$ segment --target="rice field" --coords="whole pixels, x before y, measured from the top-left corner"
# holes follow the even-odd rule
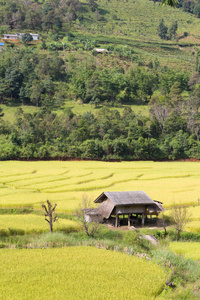
[[[183,255],[186,258],[196,260],[200,260],[200,243],[198,242],[171,242],[170,245],[170,249],[176,253],[177,254]]]
[[[0,298],[9,300],[28,299],[92,299],[154,299],[161,292],[165,285],[166,275],[160,267],[154,264],[126,254],[90,247],[69,247],[65,248],[37,249],[29,250],[25,249],[19,250],[0,250]]]
[[[185,230],[189,232],[200,233],[200,221],[192,221],[190,222],[186,225]]]
[[[197,204],[198,205],[194,206],[187,207],[188,213],[189,218],[190,216],[190,220],[183,229],[189,232],[200,233],[200,206],[197,200]],[[171,212],[171,211],[169,208],[164,214],[169,216]],[[177,203],[181,203],[180,201]]]
[[[44,220],[44,216],[41,216],[29,214],[25,214],[23,215],[1,215],[0,220],[0,234],[1,236],[1,231],[5,236],[5,232],[8,235],[13,232],[19,233],[20,234],[41,233],[49,231],[49,224]],[[73,231],[77,231],[81,228],[80,227],[76,222],[69,220],[62,219],[58,219],[58,221],[54,222],[53,226],[54,230],[55,231],[59,230],[60,231],[70,232]]]
[[[3,161],[0,164],[0,207],[4,208],[15,207],[26,207],[31,206],[38,209],[47,199],[58,205],[57,211],[72,212],[76,209],[84,193],[93,200],[104,191],[118,191],[141,190],[145,191],[152,199],[161,201],[166,208],[171,206],[175,202],[190,205],[197,205],[200,197],[200,172],[199,163],[189,162],[111,162],[85,161],[43,161],[39,162]]]

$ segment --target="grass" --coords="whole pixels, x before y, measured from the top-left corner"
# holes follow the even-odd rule
[[[89,111],[94,114],[103,106],[99,106],[98,108],[96,108],[92,105],[88,104],[80,104],[75,101],[66,101],[64,107],[67,108],[71,108],[74,113],[78,115],[81,115]],[[125,107],[131,107],[131,108],[135,113],[136,114],[141,114],[145,116],[148,116],[149,114],[149,107],[146,105],[122,105],[119,107],[108,107],[112,110],[118,110],[120,113],[121,115],[123,112]]]
[[[8,106],[4,104],[1,104],[1,109],[2,107],[4,115],[3,118],[4,120],[12,123],[14,122],[15,116],[17,116],[17,110],[20,108],[18,107],[22,108],[25,113],[32,113],[38,110],[36,108],[35,106],[27,106],[23,105],[17,106]]]
[[[200,266],[198,263],[190,259],[187,259],[182,256],[180,256],[171,251],[167,249],[161,248],[163,249],[156,249],[152,251],[153,261],[155,261],[159,264],[166,267],[168,269],[169,273],[170,282],[172,282],[175,288],[165,288],[161,294],[157,299],[168,299],[172,300],[181,299],[199,299],[199,288]]]
[[[113,1],[99,0],[98,2],[99,8],[104,10],[103,20],[97,21],[92,13],[85,20],[83,24],[75,24],[74,34],[78,37],[95,40],[102,44],[102,47],[106,48],[106,44],[125,45],[131,46],[146,63],[153,60],[157,57],[161,63],[161,65],[167,65],[173,67],[193,71],[195,64],[195,59],[192,53],[196,45],[199,46],[200,42],[200,37],[199,33],[200,25],[200,21],[196,16],[186,13],[182,10],[159,5],[159,4],[152,1],[142,0],[129,0],[125,2],[114,0]],[[165,21],[165,23],[169,28],[175,19],[178,23],[178,31],[177,40],[169,41],[161,40],[157,34],[157,29],[159,21],[162,17]],[[183,32],[188,32],[189,34],[187,38],[183,38]]]
[[[80,104],[73,100],[71,101],[66,101],[64,107],[64,109],[69,108],[71,108],[73,112],[77,115],[82,115],[88,111],[94,114],[95,115],[102,106],[97,107],[96,109],[93,105],[87,104]],[[7,106],[3,104],[1,104],[1,109],[2,107],[4,115],[3,118],[4,120],[10,122],[10,123],[14,123],[15,117],[17,114],[18,106]],[[146,105],[129,105],[135,113],[136,114],[140,114],[146,116],[150,115],[149,114],[149,107]],[[19,107],[22,108],[25,114],[26,113],[32,113],[37,112],[37,108],[34,106],[27,106],[23,105]],[[128,105],[122,105],[119,107],[108,107],[112,110],[117,110],[122,114],[124,110],[124,108]],[[62,109],[57,109],[59,110],[53,111],[59,115],[64,112],[63,111]]]
[[[84,193],[93,199],[104,191],[115,191],[144,190],[152,199],[161,201],[165,207],[170,207],[175,202],[180,202],[189,205],[197,205],[200,192],[199,182],[200,172],[198,163],[186,162],[115,162],[77,161],[24,162],[14,161],[2,161],[0,164],[0,207],[10,208],[13,207],[33,207],[41,210],[41,205],[48,199],[54,203],[57,203],[59,212],[72,212],[78,205]]]
[[[68,248],[54,249],[12,250],[8,251],[0,250],[0,289],[2,297],[8,299],[86,299],[120,299],[152,299],[161,292],[164,287],[166,276],[164,272],[161,268],[150,262],[143,261],[136,257],[132,257],[125,254],[108,251],[91,247],[70,247]]]
[[[200,260],[200,243],[196,242],[171,242],[170,245],[170,249],[177,254],[182,255],[186,258],[196,260]]]

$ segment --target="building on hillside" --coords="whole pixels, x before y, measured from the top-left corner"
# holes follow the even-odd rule
[[[100,54],[104,53],[108,53],[110,52],[106,49],[95,48],[94,47],[93,52],[97,52],[95,53],[97,54],[101,53]]]
[[[35,33],[32,34],[31,32],[30,34],[33,38],[33,40],[39,40],[39,34],[33,34]]]
[[[16,40],[19,38],[20,39],[22,39],[22,36],[26,33],[18,33],[14,34],[3,34],[3,38],[5,39]],[[30,33],[30,34],[33,38],[33,40],[39,40],[39,34]]]
[[[3,39],[17,40],[18,39],[18,35],[16,34],[3,34]]]
[[[100,203],[97,208],[85,211],[85,219],[89,221],[97,221],[100,215],[102,219],[110,221],[109,220],[114,219],[114,223],[116,227],[119,226],[120,220],[119,216],[123,216],[123,218],[128,215],[128,226],[131,226],[132,224],[137,222],[139,217],[141,217],[141,221],[142,227],[145,223],[145,218],[154,216],[158,216],[159,213],[165,210],[161,202],[152,200],[144,191],[128,191],[126,192],[104,192],[93,202]]]

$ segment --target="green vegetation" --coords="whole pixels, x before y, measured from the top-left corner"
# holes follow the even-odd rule
[[[114,1],[90,1],[86,3],[72,0],[67,3],[59,1],[32,1],[28,4],[13,0],[9,2],[2,1],[1,20],[1,33],[16,30],[24,31],[23,40],[13,41],[6,40],[6,47],[1,53],[0,78],[0,103],[4,109],[0,108],[0,143],[0,159],[56,159],[71,158],[111,160],[109,159],[173,160],[181,158],[200,158],[199,125],[199,84],[200,80],[199,67],[198,33],[200,24],[199,19],[177,8],[164,7],[147,0],[122,2]],[[40,41],[31,41],[29,30],[41,32]],[[160,19],[166,32],[159,37],[157,30]],[[93,48],[106,48],[110,52],[98,55]],[[138,114],[138,107],[145,112]]]

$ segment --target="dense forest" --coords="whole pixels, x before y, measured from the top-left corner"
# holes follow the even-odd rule
[[[187,71],[181,68],[172,68],[166,63],[161,62],[155,55],[149,58],[142,56],[140,51],[130,45],[108,42],[102,45],[110,52],[98,55],[94,49],[102,46],[101,42],[95,38],[80,37],[73,29],[78,19],[79,25],[92,13],[92,18],[97,20],[102,16],[98,2],[90,0],[87,4],[76,0],[64,1],[60,0],[42,1],[12,1],[0,1],[2,9],[0,13],[1,33],[14,30],[33,30],[41,32],[39,43],[35,42],[25,43],[21,40],[14,42],[6,41],[6,48],[1,52],[0,75],[0,103],[9,107],[18,107],[14,119],[9,122],[4,119],[4,112],[1,108],[0,119],[0,159],[19,159],[72,158],[95,159],[148,159],[157,160],[187,158],[195,158],[200,159],[200,115],[199,111],[200,103],[200,88],[199,51],[197,46],[191,56],[194,62],[192,68]],[[81,105],[86,103],[96,108],[94,114],[89,111],[83,114],[76,114],[69,108],[65,107],[65,100],[74,100]],[[132,104],[149,106],[149,116],[135,113],[131,108]],[[20,105],[33,106],[38,109],[31,113],[25,113]],[[124,110],[122,114],[115,108],[123,106]]]

